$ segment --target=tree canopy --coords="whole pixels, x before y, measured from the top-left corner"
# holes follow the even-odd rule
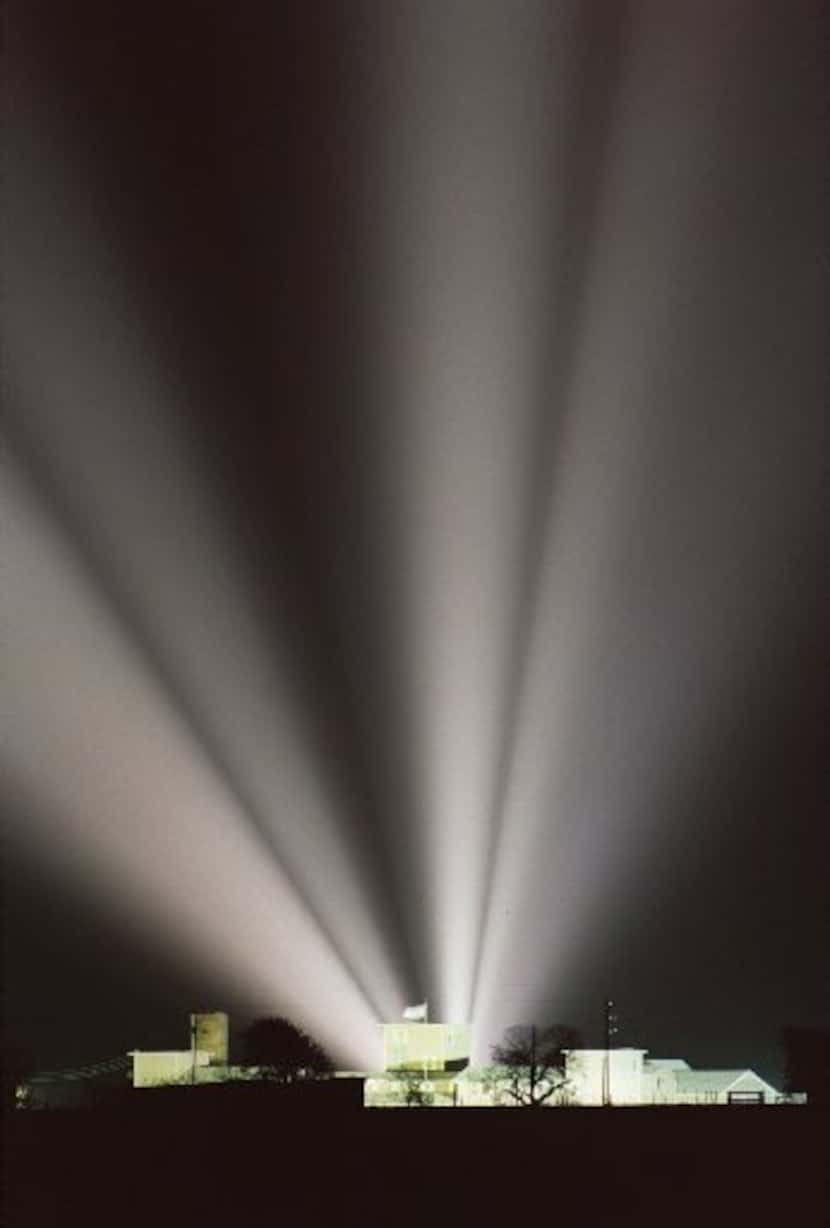
[[[248,1064],[266,1068],[271,1077],[287,1082],[328,1073],[333,1070],[333,1064],[322,1046],[301,1028],[283,1017],[274,1017],[255,1020],[244,1034],[245,1057]]]

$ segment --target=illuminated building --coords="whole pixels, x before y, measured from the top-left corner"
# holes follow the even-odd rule
[[[459,1075],[468,1067],[471,1048],[471,1028],[467,1025],[415,1022],[383,1024],[384,1068],[382,1072],[367,1076],[364,1087],[364,1104],[368,1107],[402,1107],[415,1103],[425,1103],[435,1107],[459,1104]]]
[[[721,1105],[747,1103],[773,1104],[788,1100],[803,1104],[804,1096],[786,1097],[750,1069],[716,1070],[693,1070],[683,1059],[647,1059],[647,1050],[631,1048],[565,1050],[565,1078],[562,1088],[544,1103],[547,1107],[612,1105],[616,1106]],[[469,1053],[469,1028],[453,1029],[449,1025],[391,1024],[384,1028],[385,1071],[365,1078],[364,1103],[367,1107],[401,1107],[418,1103],[438,1107],[517,1107],[510,1090],[510,1077],[496,1067],[472,1069],[460,1055]]]
[[[684,1059],[647,1058],[647,1050],[631,1048],[565,1050],[565,1082],[545,1103],[545,1107],[586,1106],[653,1106],[806,1103],[803,1092],[785,1096],[751,1069],[693,1070]],[[470,1068],[471,1028],[465,1025],[403,1021],[383,1025],[383,1069],[376,1072],[336,1072],[335,1079],[362,1080],[364,1107],[517,1107],[510,1090],[511,1076],[502,1067]],[[21,1107],[47,1107],[93,1099],[100,1088],[123,1086],[128,1081],[136,1088],[261,1080],[266,1072],[260,1067],[228,1064],[228,1015],[218,1012],[191,1015],[191,1048],[173,1051],[133,1051],[126,1057],[80,1069],[32,1076],[19,1089],[18,1102]]]

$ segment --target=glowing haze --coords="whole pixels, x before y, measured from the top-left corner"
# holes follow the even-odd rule
[[[218,987],[242,1015],[286,1012],[316,1033],[341,1062],[368,1067],[379,1060],[377,1023],[426,998],[432,1019],[473,1022],[479,1057],[511,1022],[581,1011],[597,967],[626,980],[606,933],[629,929],[639,895],[698,857],[707,783],[764,693],[797,720],[795,690],[820,652],[811,624],[819,546],[822,339],[827,287],[821,190],[821,75],[814,47],[817,5],[696,4],[449,0],[323,6],[313,21],[299,5],[231,14],[203,6],[162,30],[83,0],[65,26],[36,3],[11,26],[11,130],[3,494],[4,682],[13,710],[0,755],[15,865],[46,865],[138,947]],[[736,842],[751,829],[750,802],[732,817]]]

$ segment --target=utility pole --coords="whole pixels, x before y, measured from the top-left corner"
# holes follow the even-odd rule
[[[611,999],[607,999],[604,1004],[604,1044],[605,1052],[603,1066],[602,1093],[602,1105],[609,1108],[612,1104],[611,1073],[611,1046],[612,1038],[618,1031],[616,1024],[617,1018],[614,1008],[614,1004]]]

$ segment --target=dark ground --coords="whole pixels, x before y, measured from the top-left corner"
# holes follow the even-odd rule
[[[7,1121],[3,1224],[14,1226],[73,1224],[145,1225],[222,1223],[226,1225],[439,1222],[561,1222],[566,1215],[570,1224],[745,1225],[775,1223],[811,1228],[830,1226],[830,1110],[809,1107],[523,1111],[486,1109],[405,1111],[286,1106],[272,1096],[202,1096],[202,1090],[182,1096],[140,1092],[132,1103],[74,1110],[13,1113]]]

